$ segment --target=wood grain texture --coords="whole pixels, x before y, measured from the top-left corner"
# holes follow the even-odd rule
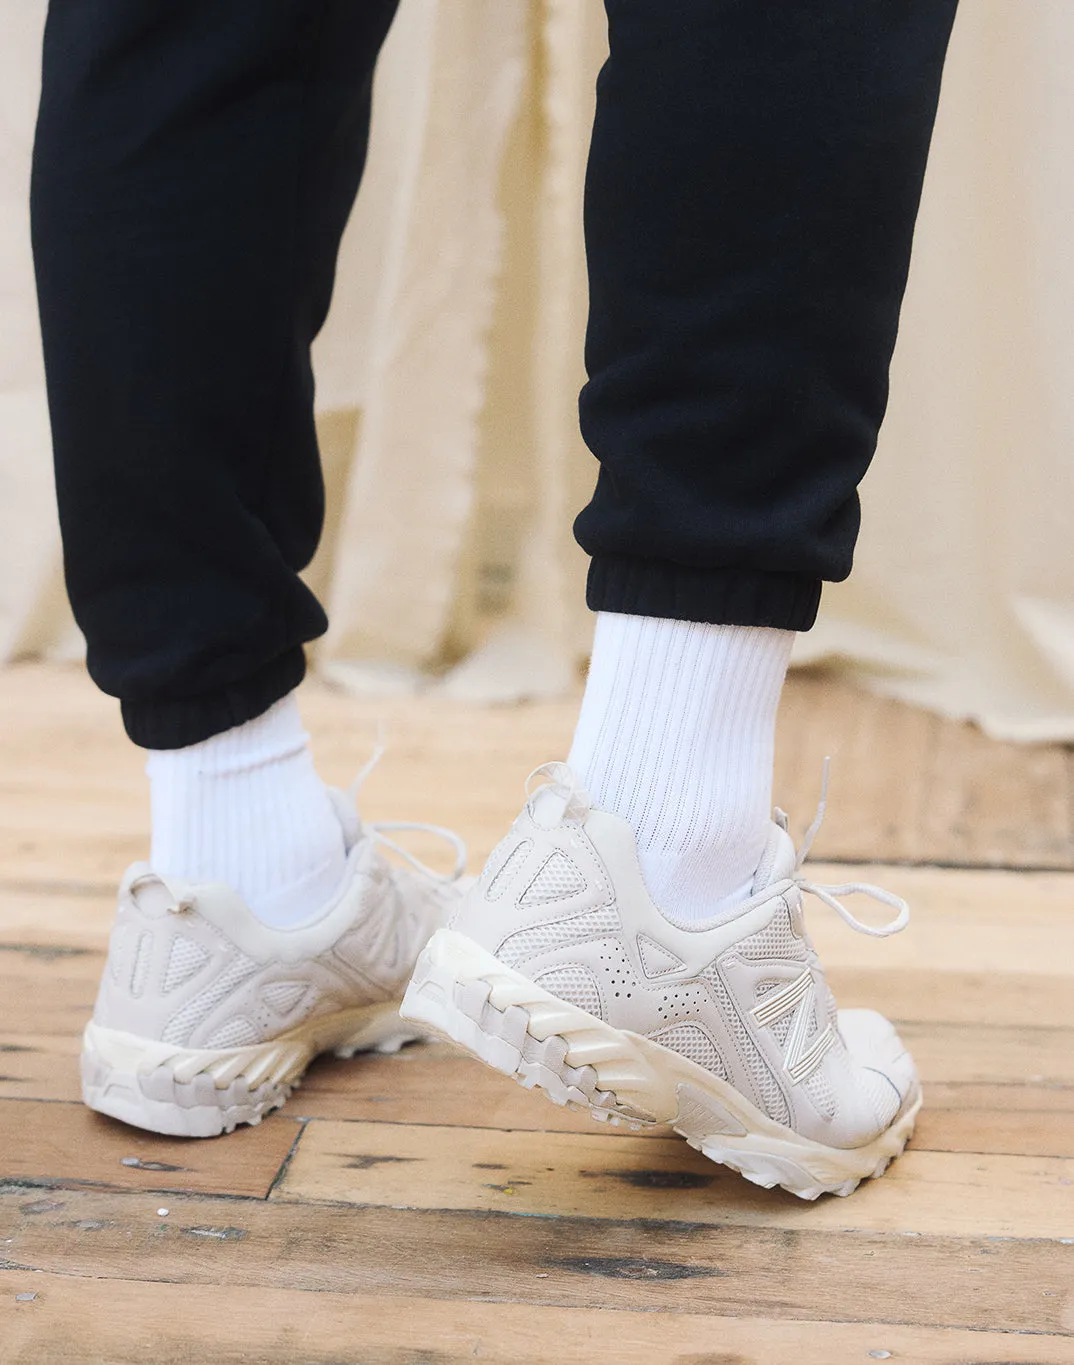
[[[228,1286],[198,1285],[197,1312],[190,1312],[190,1288],[185,1285],[79,1278],[0,1271],[0,1365],[67,1365],[86,1356],[87,1328],[98,1360],[131,1362],[151,1358],[156,1365],[211,1361],[216,1365],[332,1365],[359,1360],[365,1365],[482,1361],[494,1365],[586,1365],[609,1356],[622,1365],[817,1365],[883,1358],[920,1365],[965,1365],[969,1361],[1019,1362],[1023,1365],[1070,1365],[1072,1342],[1067,1336],[914,1327],[899,1324],[740,1319],[687,1312],[610,1313],[599,1308],[412,1299],[408,1297],[246,1288],[239,1296]],[[33,1293],[33,1300],[18,1302],[18,1293]]]
[[[66,1185],[104,1185],[117,1189],[212,1192],[265,1197],[289,1153],[299,1128],[289,1119],[274,1115],[257,1127],[243,1127],[228,1137],[208,1140],[173,1139],[150,1134],[91,1112],[79,1104],[5,1100],[0,1101],[0,1179],[50,1188]]]
[[[444,1043],[411,1047],[396,1055],[359,1057],[348,1061],[325,1057],[316,1062],[283,1113],[291,1119],[310,1118],[469,1127],[479,1113],[483,1128],[586,1133],[615,1139],[630,1136],[669,1137],[671,1130],[661,1127],[634,1136],[625,1128],[595,1123],[586,1115],[557,1106],[485,1069]],[[911,1146],[916,1150],[953,1151],[1074,1157],[1074,1087],[1011,1084],[985,1085],[943,1083],[931,1085]],[[0,1098],[76,1102],[80,1099],[77,1035],[13,1035],[0,1035]]]
[[[775,796],[804,825],[815,807],[821,760],[828,753],[836,760],[829,819],[817,842],[818,858],[1074,869],[1074,824],[1070,798],[1074,758],[1062,745],[1031,748],[993,742],[970,726],[953,723],[833,680],[821,671],[792,672],[781,709]],[[0,737],[0,861],[6,879],[55,883],[58,878],[108,888],[124,865],[144,852],[147,828],[141,756],[123,740],[116,703],[94,691],[80,668],[23,665],[0,672],[0,710],[20,720]],[[314,681],[304,688],[304,712],[322,770],[330,781],[345,784],[369,754],[379,721],[385,722],[391,753],[368,783],[369,814],[463,825],[477,859],[485,857],[518,807],[521,779],[533,766],[567,753],[577,701],[515,708],[478,709],[432,697],[355,700]]]
[[[805,1203],[781,1191],[763,1191],[712,1163],[678,1139],[626,1138],[612,1143],[597,1135],[350,1122],[314,1121],[307,1125],[287,1170],[272,1195],[279,1199],[621,1220],[642,1219],[838,1231],[850,1230],[1060,1239],[1074,1236],[1074,1161],[1065,1158],[907,1151],[882,1180],[865,1182],[853,1197]]]
[[[835,1237],[826,1231],[758,1226],[574,1217],[540,1218],[437,1210],[419,1211],[173,1196],[166,1217],[156,1216],[156,1200],[137,1194],[0,1190],[0,1248],[10,1269],[107,1280],[153,1279],[182,1285],[228,1285],[237,1305],[251,1288],[499,1302],[650,1313],[710,1313],[747,1319],[823,1320],[1050,1333],[1074,1332],[1074,1247],[1050,1241],[891,1234],[857,1230]]]
[[[145,853],[148,829],[143,757],[123,740],[114,703],[96,693],[80,670],[32,666],[0,672],[0,704],[20,721],[0,733],[0,1365],[106,1362],[414,1365],[418,1361],[673,1361],[680,1365],[834,1365],[873,1358],[933,1365],[1073,1365],[1074,1341],[1074,753],[1058,748],[1019,749],[809,672],[793,675],[783,703],[776,797],[800,830],[813,811],[822,756],[834,754],[832,801],[817,853],[869,865],[810,867],[815,880],[871,879],[911,899],[911,932],[880,944],[855,935],[816,903],[808,918],[841,1004],[879,1007],[897,1020],[923,1071],[927,1104],[910,1149],[885,1178],[847,1199],[803,1203],[749,1186],[665,1133],[623,1133],[549,1104],[438,1043],[386,1057],[318,1061],[282,1115],[223,1139],[195,1143],[158,1138],[90,1114],[78,1104],[77,1037],[91,1009],[112,920],[115,883],[127,862]],[[383,718],[390,752],[362,792],[367,817],[429,820],[460,828],[479,864],[519,808],[521,779],[532,766],[566,751],[576,703],[482,711],[429,698],[358,702],[315,683],[305,689],[305,715],[324,776],[345,784],[367,756]]]

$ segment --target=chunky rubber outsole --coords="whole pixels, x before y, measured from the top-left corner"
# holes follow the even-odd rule
[[[765,1189],[778,1186],[808,1201],[826,1193],[848,1196],[863,1179],[879,1177],[909,1141],[921,1103],[920,1090],[909,1096],[888,1129],[865,1147],[844,1150],[821,1145],[770,1119],[727,1083],[684,1057],[637,1034],[616,1029],[579,1008],[558,999],[457,931],[440,929],[421,954],[399,1013],[404,1020],[458,1044],[472,1055],[528,1088],[539,1088],[555,1103],[590,1112],[595,1119],[639,1127],[669,1123],[692,1147]]]
[[[94,1110],[158,1134],[191,1137],[209,1137],[233,1130],[239,1123],[254,1125],[286,1101],[315,1055],[326,1051],[347,1059],[359,1051],[395,1052],[406,1043],[423,1038],[425,1031],[402,1021],[395,1001],[338,1012],[309,1021],[263,1044],[225,1049],[184,1049],[89,1023],[84,1034],[81,1067],[83,1100]]]

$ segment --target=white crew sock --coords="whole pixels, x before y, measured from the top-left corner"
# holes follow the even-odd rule
[[[255,719],[185,749],[149,752],[147,767],[151,787],[152,833],[151,865],[159,874],[191,881],[223,881],[240,894],[261,922],[283,928],[306,921],[326,905],[343,876],[346,854],[342,827],[325,787],[316,772],[293,692]]]
[[[769,835],[776,712],[794,638],[793,632],[771,628],[712,625],[600,612],[585,692],[569,762],[598,807],[623,816],[634,827],[644,879],[656,904],[673,919],[700,920],[728,910],[748,896]]]

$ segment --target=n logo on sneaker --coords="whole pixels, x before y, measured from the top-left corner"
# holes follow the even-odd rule
[[[836,1043],[835,1029],[830,1022],[807,1046],[810,1026],[815,1018],[816,991],[811,970],[806,970],[788,985],[772,993],[750,1012],[759,1027],[770,1027],[789,1014],[794,1013],[794,1018],[784,1046],[784,1067],[793,1082],[800,1083],[807,1079],[818,1067],[826,1054]]]

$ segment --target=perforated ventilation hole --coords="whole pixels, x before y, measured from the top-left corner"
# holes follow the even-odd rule
[[[620,943],[613,942],[608,944],[606,952],[598,956],[608,979],[605,984],[613,998],[631,998],[639,984],[630,966],[629,961]]]
[[[580,871],[571,859],[563,851],[555,850],[544,862],[520,898],[519,904],[525,906],[549,903],[576,895],[585,890],[586,882]]]

